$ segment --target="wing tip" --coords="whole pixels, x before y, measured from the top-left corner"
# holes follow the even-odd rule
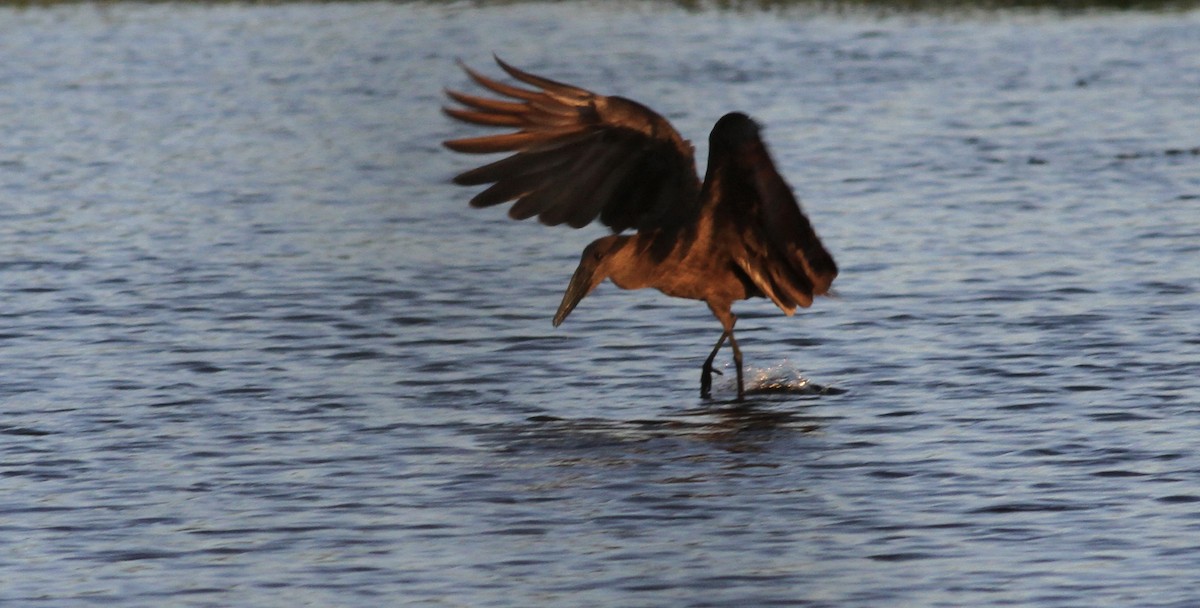
[[[469,148],[460,143],[465,140],[454,139],[456,140],[445,140],[442,142],[442,146],[452,151],[463,153],[470,153]]]

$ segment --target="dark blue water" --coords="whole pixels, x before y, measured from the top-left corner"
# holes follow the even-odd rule
[[[389,4],[191,7],[171,4],[0,9],[0,599],[5,606],[721,606],[1196,606],[1200,597],[1200,103],[1200,13],[871,17],[794,11],[731,13],[624,5],[413,6]],[[711,402],[697,398],[699,366],[721,330],[703,305],[603,286],[557,330],[549,322],[583,245],[602,232],[545,228],[465,206],[471,192],[446,183],[471,162],[442,150],[439,141],[469,132],[439,115],[443,87],[467,87],[454,58],[486,68],[493,50],[526,69],[651,104],[703,149],[708,128],[723,112],[741,108],[761,121],[778,162],[840,265],[839,294],[789,319],[764,300],[739,305],[739,335],[756,395],[736,405],[728,366]],[[805,381],[841,389],[836,394],[807,391]]]

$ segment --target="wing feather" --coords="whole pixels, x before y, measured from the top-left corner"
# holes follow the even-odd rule
[[[693,220],[699,205],[700,181],[696,171],[692,147],[661,115],[629,99],[599,95],[581,88],[525,72],[495,58],[501,69],[522,86],[500,82],[462,65],[468,76],[481,87],[505,99],[496,99],[447,90],[447,96],[462,107],[444,107],[445,115],[468,124],[516,129],[506,133],[448,140],[443,144],[453,151],[472,154],[511,153],[507,157],[459,174],[454,180],[458,185],[491,185],[472,199],[472,206],[488,206],[516,200],[508,214],[517,220],[537,216],[544,224],[581,227],[597,219],[616,232],[631,228],[646,230],[671,228]]]
[[[550,172],[570,164],[571,154],[563,151],[564,146],[547,150],[530,152],[523,154],[513,155],[462,173],[453,179],[454,183],[465,186],[474,186],[498,182],[516,177],[537,173]]]
[[[492,206],[522,197],[533,191],[544,178],[536,174],[531,175],[517,176],[493,184],[473,197],[469,203],[471,207],[480,208]]]
[[[574,169],[572,178],[561,186],[556,193],[554,206],[541,215],[539,219],[548,225],[570,224],[568,218],[574,218],[574,223],[578,223],[583,217],[587,217],[589,221],[597,216],[601,202],[593,200],[604,180],[616,170],[623,152],[620,147],[600,147],[595,149],[597,153],[586,157],[586,161],[578,163]]]
[[[572,98],[579,101],[586,101],[595,95],[584,89],[580,88],[543,77],[537,76],[518,69],[500,59],[497,55],[493,57],[496,63],[506,72],[515,79],[543,90],[558,97]]]
[[[516,116],[522,115],[525,105],[521,103],[487,98],[469,95],[451,90],[445,90],[445,94],[452,99],[465,106],[478,110],[499,113],[510,114]]]
[[[822,243],[789,187],[770,162],[756,164],[754,168],[754,183],[762,201],[761,224],[775,250],[784,257],[797,276],[804,278],[807,283],[805,291],[818,295],[826,295],[838,272],[836,264]]]
[[[789,315],[798,307],[810,307],[814,296],[826,294],[838,272],[836,264],[820,240],[789,186],[778,172],[759,134],[757,125],[744,115],[730,114],[718,121],[710,138],[710,174],[706,199],[726,224],[738,226],[725,235],[725,244],[740,269],[761,292]]]

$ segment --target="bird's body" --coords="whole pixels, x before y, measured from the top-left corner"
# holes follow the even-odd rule
[[[733,336],[733,302],[753,297],[768,297],[788,315],[828,291],[838,270],[772,162],[756,123],[742,113],[726,114],[711,132],[708,168],[703,183],[696,173],[692,148],[663,117],[637,102],[618,97],[606,97],[518,70],[496,59],[501,68],[535,90],[500,83],[466,69],[477,83],[516,102],[446,92],[466,108],[446,108],[447,115],[469,123],[519,128],[515,133],[447,141],[449,149],[469,153],[516,152],[511,156],[456,176],[456,184],[473,185],[492,184],[470,201],[478,208],[515,200],[508,214],[516,220],[536,216],[545,224],[579,227],[598,219],[616,233],[593,241],[585,250],[553,321],[557,327],[587,294],[607,278],[622,289],[655,288],[669,296],[705,301],[725,329],[702,369],[701,394],[709,396],[713,359],[727,338],[731,343],[738,372],[738,398],[744,395],[740,350]]]

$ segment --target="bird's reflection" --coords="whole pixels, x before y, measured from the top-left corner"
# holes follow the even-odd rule
[[[773,393],[759,391],[747,393],[746,400],[712,403],[684,412],[685,416],[695,419],[697,423],[693,429],[695,437],[723,445],[728,449],[736,451],[746,451],[769,443],[783,436],[799,433],[811,433],[819,430],[823,427],[824,418],[811,412],[809,407],[796,407],[794,402],[783,407],[765,396]]]
[[[606,447],[621,452],[641,452],[647,449],[658,451],[665,450],[676,440],[692,443],[698,441],[714,445],[726,450],[739,452],[767,449],[772,442],[781,438],[817,432],[830,417],[813,412],[813,396],[797,405],[794,392],[789,400],[779,400],[779,392],[762,391],[756,394],[749,394],[744,401],[705,401],[699,406],[666,413],[660,416],[627,420],[596,418],[566,418],[547,415],[534,416],[515,426],[493,427],[488,434],[512,450],[565,448],[590,451]]]

